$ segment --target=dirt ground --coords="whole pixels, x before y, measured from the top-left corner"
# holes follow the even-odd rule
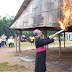
[[[36,52],[35,47],[33,44],[32,46],[26,47],[22,47],[21,50],[22,50],[21,53],[16,53],[15,50],[17,49],[13,48],[0,48],[0,63],[5,62],[7,62],[11,65],[17,64],[25,66],[25,67],[28,69],[22,72],[34,72],[35,63],[35,58]],[[68,47],[68,46],[65,48],[62,47],[61,59],[60,57],[59,59],[59,50],[58,52],[59,48],[54,46],[52,47],[50,47],[46,50],[47,56],[46,60],[47,70],[46,72],[72,72],[72,46]],[[30,59],[34,59],[34,61],[30,62],[31,61],[24,61],[19,59],[18,57],[26,57],[27,55]]]

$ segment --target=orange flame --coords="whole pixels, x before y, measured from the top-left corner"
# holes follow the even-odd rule
[[[66,30],[68,26],[69,27],[70,27],[70,23],[72,19],[72,2],[68,2],[68,0],[62,0],[63,2],[63,7],[61,7],[63,18],[61,21],[60,18],[57,18],[57,22],[60,24],[60,28],[64,30]]]

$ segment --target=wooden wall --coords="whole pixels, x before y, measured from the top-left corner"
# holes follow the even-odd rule
[[[31,1],[28,5],[27,7],[20,16],[12,25],[11,27],[14,28],[27,28],[40,27],[45,27],[43,26],[50,27],[59,27],[59,25],[56,20],[58,17],[61,17],[61,13],[60,8],[62,6],[61,3],[62,5],[61,0],[31,0]]]

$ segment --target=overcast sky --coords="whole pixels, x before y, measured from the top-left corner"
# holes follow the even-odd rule
[[[5,17],[7,13],[9,16],[13,16],[14,15],[15,16],[18,11],[24,0],[0,0],[0,14],[3,18],[4,15]]]

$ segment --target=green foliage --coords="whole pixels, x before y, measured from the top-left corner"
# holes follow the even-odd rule
[[[34,36],[33,33],[33,31],[23,31],[22,34],[26,36],[26,39],[30,37],[28,36]]]
[[[47,36],[53,35],[53,34],[57,32],[58,31],[47,31]],[[56,36],[57,38],[57,35]]]
[[[12,30],[11,30],[8,28],[12,21],[13,21],[14,17],[15,16],[7,17],[9,18],[5,17],[1,17],[0,15],[0,37],[3,33],[4,34],[9,37],[11,35],[13,35],[15,38],[15,32]],[[33,31],[22,31],[22,35],[25,35],[27,40],[28,37],[29,39],[29,36],[34,36],[33,33]],[[47,37],[57,32],[55,31],[47,31]],[[17,31],[17,35],[19,35],[19,31]],[[42,33],[42,37],[43,39],[43,35]],[[56,36],[57,38],[57,35]]]
[[[61,41],[63,41],[65,39],[62,37],[60,37]]]
[[[14,17],[12,16],[8,18],[6,17],[1,17],[0,15],[0,36],[3,34],[7,35],[5,36],[10,36],[11,35],[15,36],[15,34],[13,30],[11,30],[8,28],[12,21]]]

